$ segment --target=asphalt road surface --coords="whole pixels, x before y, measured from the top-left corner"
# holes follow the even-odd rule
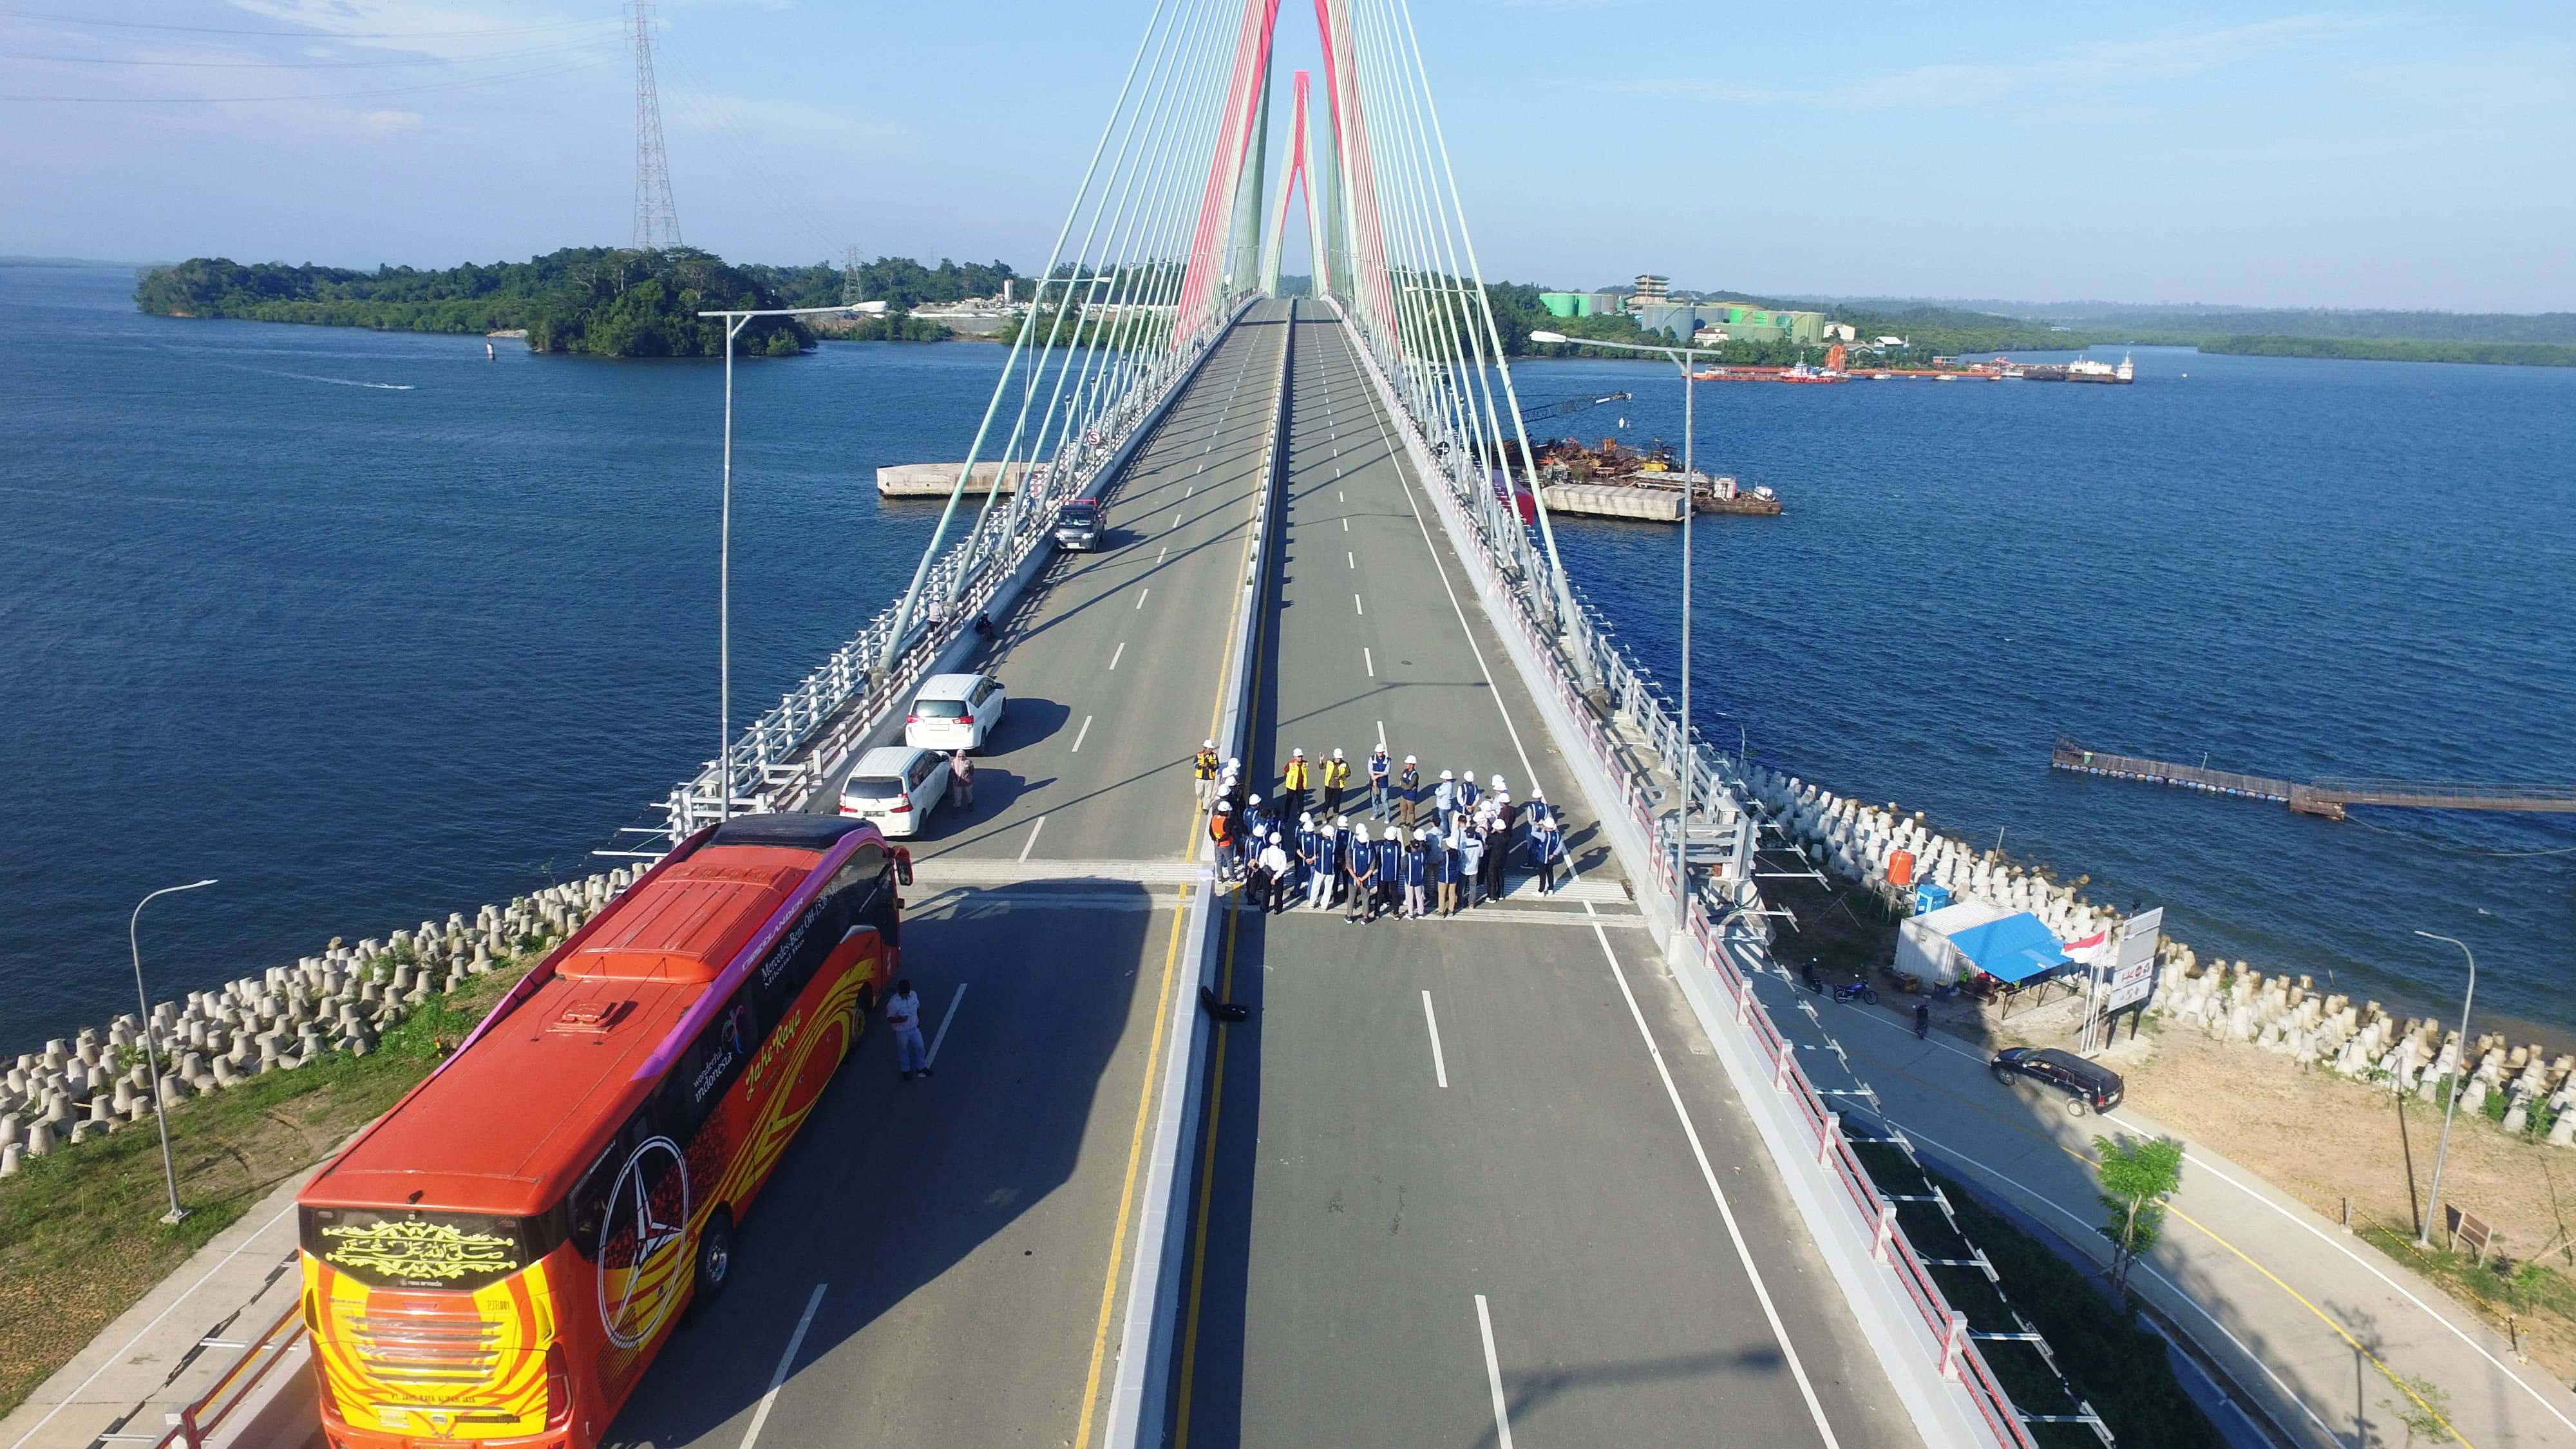
[[[610,1434],[612,1444],[668,1446],[1056,1446],[1098,1436],[1113,1365],[1103,1349],[1134,1246],[1136,1152],[1165,976],[1177,947],[1176,885],[1068,879],[1064,862],[1106,858],[1169,862],[1175,883],[1196,825],[1188,759],[1213,727],[1261,461],[1271,435],[1285,304],[1265,303],[1226,340],[1107,499],[1110,533],[1101,552],[1059,557],[976,665],[1002,675],[1012,704],[981,760],[973,808],[942,807],[913,847],[921,872],[907,912],[905,966],[924,999],[935,1075],[899,1083],[887,1033],[871,1030],[743,1225],[734,1283],[677,1334]],[[943,884],[972,865],[976,884]]]
[[[1434,1445],[1625,1446],[1686,1443],[1908,1445],[1920,1442],[1800,1223],[1710,1049],[1640,926],[1591,817],[1501,649],[1350,351],[1346,331],[1309,302],[1296,329],[1285,550],[1257,712],[1255,766],[1275,774],[1290,748],[1419,755],[1428,781],[1444,769],[1505,775],[1517,799],[1539,786],[1564,814],[1583,888],[1553,899],[1515,896],[1460,918],[1346,924],[1341,912],[1238,913],[1220,970],[1254,1019],[1222,1030],[1216,1092],[1174,1398],[1176,1442],[1196,1446]]]

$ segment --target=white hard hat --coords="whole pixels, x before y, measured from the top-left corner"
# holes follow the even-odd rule
[[[1499,789],[1495,792],[1498,799],[1505,802],[1509,801],[1511,797],[1507,789]]]
[[[1269,833],[1269,840],[1274,843],[1280,842],[1283,838],[1282,832],[1275,829]]]
[[[1405,764],[1412,765],[1418,763],[1416,756],[1408,754],[1405,758]]]
[[[1338,747],[1333,750],[1333,758],[1338,760],[1344,758],[1344,751]]]
[[[1337,817],[1336,824],[1337,829],[1350,827],[1350,817],[1346,814],[1342,814]]]
[[[1300,825],[1311,825],[1314,818],[1312,812],[1301,812],[1300,821]]]
[[[1229,756],[1226,761],[1227,768],[1239,768],[1241,762],[1240,757]]]
[[[1353,827],[1356,837],[1359,841],[1366,842],[1368,838],[1367,824],[1363,823],[1357,826]]]
[[[1203,749],[1212,750],[1216,747],[1212,738],[1203,741]]]
[[[1258,793],[1248,795],[1247,805],[1257,805],[1261,803],[1262,797]]]
[[[1530,798],[1534,801],[1540,801],[1544,799],[1543,790],[1533,788],[1530,792]]]
[[[1505,781],[1503,776],[1498,773],[1492,777],[1492,789],[1499,791],[1505,789]]]
[[[1444,781],[1451,781],[1455,779],[1454,773],[1449,770],[1443,770],[1440,778]]]
[[[1427,841],[1431,839],[1433,832],[1427,828],[1418,828],[1415,839],[1418,841]]]
[[[1297,758],[1302,758],[1305,753],[1302,748],[1294,748],[1292,751],[1292,757]]]
[[[1220,799],[1216,804],[1214,808],[1217,813],[1229,813],[1231,809],[1231,803]]]

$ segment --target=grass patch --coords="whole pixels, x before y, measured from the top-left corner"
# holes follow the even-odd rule
[[[2524,1335],[2538,1329],[2576,1332],[2576,1280],[2540,1262],[2514,1259],[2500,1250],[2491,1250],[2482,1264],[2467,1254],[2438,1247],[2418,1248],[2407,1230],[2370,1221],[2357,1228],[2357,1234],[2393,1258],[2439,1284],[2458,1299],[2483,1311],[2498,1326],[2516,1325]]]
[[[158,1222],[168,1203],[156,1132],[147,1118],[102,1139],[26,1161],[23,1173],[0,1184],[0,1416],[11,1411],[136,1300],[281,1183],[320,1159],[419,1082],[443,1054],[518,978],[533,959],[471,980],[453,997],[433,995],[362,1059],[337,1052],[298,1070],[269,1073],[217,1093],[179,1103],[167,1111],[180,1196],[190,1215],[174,1227]]]
[[[1933,1258],[1966,1258],[1970,1241],[1983,1252],[2000,1277],[2000,1289],[1974,1268],[1930,1268],[1953,1308],[1966,1315],[1974,1332],[2020,1332],[2016,1309],[2045,1338],[2066,1381],[2062,1387],[2033,1347],[2018,1343],[1979,1344],[2002,1387],[2026,1413],[2070,1413],[2076,1397],[2090,1404],[2121,1444],[2156,1444],[2161,1449],[2224,1449],[2225,1441],[2175,1378],[2164,1340],[2114,1297],[2096,1275],[2070,1263],[2005,1217],[1985,1208],[1954,1180],[1916,1167],[1899,1148],[1884,1143],[1854,1143],[1883,1190],[1902,1194],[1929,1191],[1916,1183],[1936,1184],[1948,1198],[1960,1226],[1955,1232],[1933,1203],[1899,1203],[1899,1219],[1920,1255]],[[2033,1424],[2029,1432],[2044,1449],[2100,1449],[2091,1429],[2076,1424]]]

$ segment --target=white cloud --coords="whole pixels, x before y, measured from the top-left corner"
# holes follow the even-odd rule
[[[411,131],[419,129],[423,123],[423,117],[419,112],[394,110],[375,110],[359,114],[354,118],[363,129],[379,132]]]

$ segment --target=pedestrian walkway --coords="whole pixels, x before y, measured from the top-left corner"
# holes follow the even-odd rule
[[[280,1184],[116,1320],[0,1423],[0,1449],[89,1449],[102,1444],[153,1443],[166,1433],[180,1410],[210,1389],[240,1359],[242,1348],[297,1301],[302,1282],[296,1267],[296,1223],[292,1205],[310,1171]],[[301,1352],[277,1372],[304,1372]]]
[[[2576,1444],[2576,1397],[2538,1366],[2518,1361],[2500,1334],[2471,1318],[2434,1287],[2239,1165],[2186,1140],[2187,1160],[2163,1239],[2141,1262],[2131,1281],[2147,1304],[2190,1338],[2279,1430],[2320,1449],[2407,1442],[2400,1414],[2423,1409],[2400,1379],[2430,1384],[2457,1441],[2470,1449],[2529,1449]],[[2102,1117],[2070,1117],[2059,1102],[1997,1083],[1988,1069],[1989,1050],[1940,1030],[1919,1041],[1901,1015],[1906,1004],[1840,1006],[1816,997],[1739,949],[1739,960],[1822,1089],[1869,1085],[1887,1122],[1903,1130],[1934,1163],[1971,1178],[2100,1263],[2107,1263],[2090,1140],[2105,1131],[2160,1138],[2176,1134],[2125,1107]]]

